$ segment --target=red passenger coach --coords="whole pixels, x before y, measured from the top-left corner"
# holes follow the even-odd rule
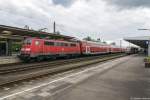
[[[121,53],[123,50],[124,49],[118,46],[112,45],[111,48],[111,53]]]
[[[82,41],[81,44],[81,50],[82,54],[100,54],[109,53],[110,52],[109,49],[110,51],[110,46],[106,44],[94,42],[84,41]]]

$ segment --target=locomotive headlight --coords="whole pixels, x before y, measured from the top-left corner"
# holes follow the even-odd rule
[[[23,49],[22,47],[21,51],[25,51],[24,47]]]

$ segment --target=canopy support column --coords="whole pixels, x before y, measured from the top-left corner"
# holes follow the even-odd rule
[[[150,56],[150,40],[148,43],[148,56]]]

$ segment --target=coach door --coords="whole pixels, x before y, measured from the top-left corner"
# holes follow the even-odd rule
[[[86,54],[90,54],[90,47],[88,46],[86,46]]]

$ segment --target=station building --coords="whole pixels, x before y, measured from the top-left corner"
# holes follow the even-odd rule
[[[49,33],[41,31],[38,31],[26,29],[14,27],[2,25],[0,25],[0,56],[12,56],[10,55],[19,53],[20,49],[24,39],[27,37],[36,37],[45,38],[56,39],[60,39],[67,40],[75,38],[73,37],[67,36],[54,33]]]

